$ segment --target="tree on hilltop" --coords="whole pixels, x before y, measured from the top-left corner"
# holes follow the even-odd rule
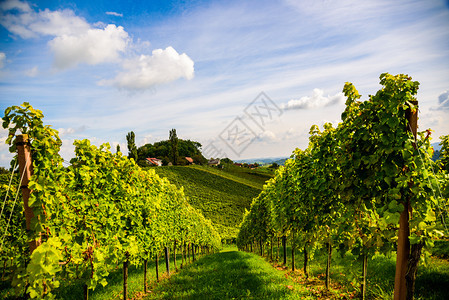
[[[127,141],[128,151],[129,151],[128,158],[133,158],[136,163],[138,159],[137,148],[135,142],[135,135],[133,131],[132,131],[128,133],[126,137]]]
[[[176,129],[172,129],[169,133],[170,149],[170,155],[172,159],[173,165],[177,165],[178,161],[178,155],[179,157],[178,148],[178,139],[176,131]]]

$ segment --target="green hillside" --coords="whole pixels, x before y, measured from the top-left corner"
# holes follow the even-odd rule
[[[267,169],[258,169],[252,170],[248,168],[238,167],[231,164],[225,164],[222,169],[199,165],[192,165],[191,168],[195,168],[204,171],[224,177],[227,179],[239,182],[253,187],[258,189],[262,189],[265,182],[273,176],[271,171]]]
[[[243,168],[232,168],[218,169],[210,167],[193,165],[194,166],[174,166],[160,167],[154,168],[159,175],[166,177],[173,183],[180,187],[182,186],[192,206],[202,211],[205,217],[211,219],[222,237],[227,239],[236,237],[238,232],[237,226],[241,223],[243,214],[245,209],[249,209],[252,199],[260,193],[263,183],[271,177],[270,173],[262,172],[258,173],[248,169],[242,170],[234,170]]]

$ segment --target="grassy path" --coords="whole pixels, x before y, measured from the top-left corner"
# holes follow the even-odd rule
[[[283,272],[276,269],[263,259],[253,254],[236,251],[227,251],[203,257],[195,263],[190,265],[179,273],[169,279],[159,283],[145,299],[262,299],[308,299],[308,292],[303,286],[294,282],[290,279],[285,277]]]

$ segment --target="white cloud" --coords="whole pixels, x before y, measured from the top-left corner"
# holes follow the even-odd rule
[[[106,12],[107,15],[110,15],[118,17],[123,17],[123,14],[122,13],[112,12]]]
[[[17,35],[24,39],[37,37],[41,35],[57,36],[79,34],[85,31],[91,27],[84,19],[77,16],[70,10],[51,11],[47,9],[37,12],[31,9],[29,5],[25,2],[15,1],[7,1],[6,4],[1,7],[2,9],[0,23],[12,33]]]
[[[25,75],[29,77],[36,77],[38,75],[39,71],[37,66],[34,66],[34,67],[25,71]]]
[[[29,3],[18,1],[20,0],[11,0],[9,1],[5,1],[0,3],[0,9],[6,11],[15,9],[24,12],[28,12],[32,10],[28,4]]]
[[[60,137],[68,135],[72,135],[76,133],[81,133],[85,131],[87,127],[84,125],[77,128],[71,128],[73,127],[65,128],[58,128],[57,130],[59,134]]]
[[[0,69],[4,67],[4,62],[6,59],[6,54],[2,52],[0,52]]]
[[[59,136],[63,136],[68,134],[72,134],[75,133],[75,129],[73,128],[59,128],[58,130]]]
[[[59,154],[64,160],[65,161],[64,165],[68,165],[68,163],[72,158],[76,156],[75,153],[75,146],[73,145],[74,141],[74,139],[61,139],[62,143],[59,153]]]
[[[324,94],[323,90],[315,88],[313,91],[313,95],[309,97],[310,96],[304,96],[297,100],[293,99],[284,104],[280,107],[286,110],[303,109],[314,109],[333,105],[338,104],[344,103],[345,99],[343,93],[338,93],[332,96],[328,96],[326,97],[322,95]]]
[[[9,146],[5,142],[9,134],[9,130],[2,128],[4,127],[0,127],[0,165],[9,168],[10,164],[10,162],[15,154],[10,153],[9,150]]]
[[[276,136],[272,131],[266,130],[259,135],[259,139],[263,141],[274,141],[276,140]]]
[[[75,15],[73,11],[68,9],[53,11],[46,9],[38,12],[32,9],[28,3],[15,0],[3,3],[0,7],[0,23],[12,33],[24,39],[42,36],[48,36],[52,38],[48,43],[54,55],[53,65],[58,71],[82,64],[95,65],[103,63],[121,62],[123,54],[130,54],[148,47],[149,43],[139,39],[135,45],[123,27],[112,24],[106,25],[100,22],[90,25],[85,19]],[[141,90],[153,88],[157,84],[166,83],[181,78],[192,79],[194,72],[194,63],[185,53],[179,54],[171,47],[154,50],[151,55],[140,55],[122,62],[122,71],[113,79],[99,81],[104,85],[111,85],[132,90]],[[27,70],[25,74],[32,77],[37,75],[38,69]],[[106,14],[121,17],[122,14],[114,12],[106,12]],[[2,61],[0,56],[0,67]]]
[[[28,26],[32,31],[42,35],[56,36],[71,35],[77,35],[82,34],[88,30],[90,26],[84,19],[79,17],[75,15],[73,11],[69,10],[55,11],[51,11],[47,9],[41,11],[35,15],[35,20]]]
[[[154,140],[153,135],[149,134],[146,135],[141,139],[140,140],[139,144],[138,142],[137,145],[139,147],[145,145],[149,143],[153,140]]]
[[[7,28],[10,32],[25,39],[43,36],[49,36],[54,37],[49,43],[50,47],[54,54],[54,66],[58,69],[63,69],[74,66],[80,63],[86,63],[92,65],[108,62],[112,62],[119,59],[119,54],[125,51],[130,39],[127,32],[120,26],[99,24],[95,24],[101,28],[96,28],[91,25],[84,19],[75,15],[72,10],[65,10],[51,11],[47,9],[37,12],[31,9],[29,5],[25,2],[15,1],[9,1],[1,6],[2,10],[0,17],[0,24]]]
[[[168,47],[164,50],[159,48],[153,51],[151,56],[143,55],[127,60],[123,64],[123,71],[118,74],[114,79],[100,81],[99,85],[110,85],[131,90],[143,90],[151,88],[155,85],[162,84],[182,78],[190,80],[194,75],[194,62],[184,53],[180,55],[173,47]]]
[[[59,36],[52,40],[49,44],[55,55],[55,59],[54,64],[57,69],[64,69],[73,66],[79,63],[86,63],[92,65],[107,62],[113,62],[119,58],[119,53],[124,52],[129,41],[128,33],[120,26],[110,25],[103,29],[90,29],[79,35],[65,35]]]

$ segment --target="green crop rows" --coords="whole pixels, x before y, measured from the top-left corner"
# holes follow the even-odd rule
[[[184,191],[190,204],[194,207],[202,211],[203,215],[214,223],[221,237],[227,239],[236,237],[238,231],[237,226],[241,223],[245,209],[249,209],[252,199],[258,195],[261,189],[257,188],[262,183],[255,181],[251,181],[247,178],[210,167],[197,166],[185,167],[174,166],[154,168],[160,176],[167,177],[173,183],[179,187],[184,187]],[[243,171],[239,174],[245,174]],[[265,178],[257,176],[256,178]]]

